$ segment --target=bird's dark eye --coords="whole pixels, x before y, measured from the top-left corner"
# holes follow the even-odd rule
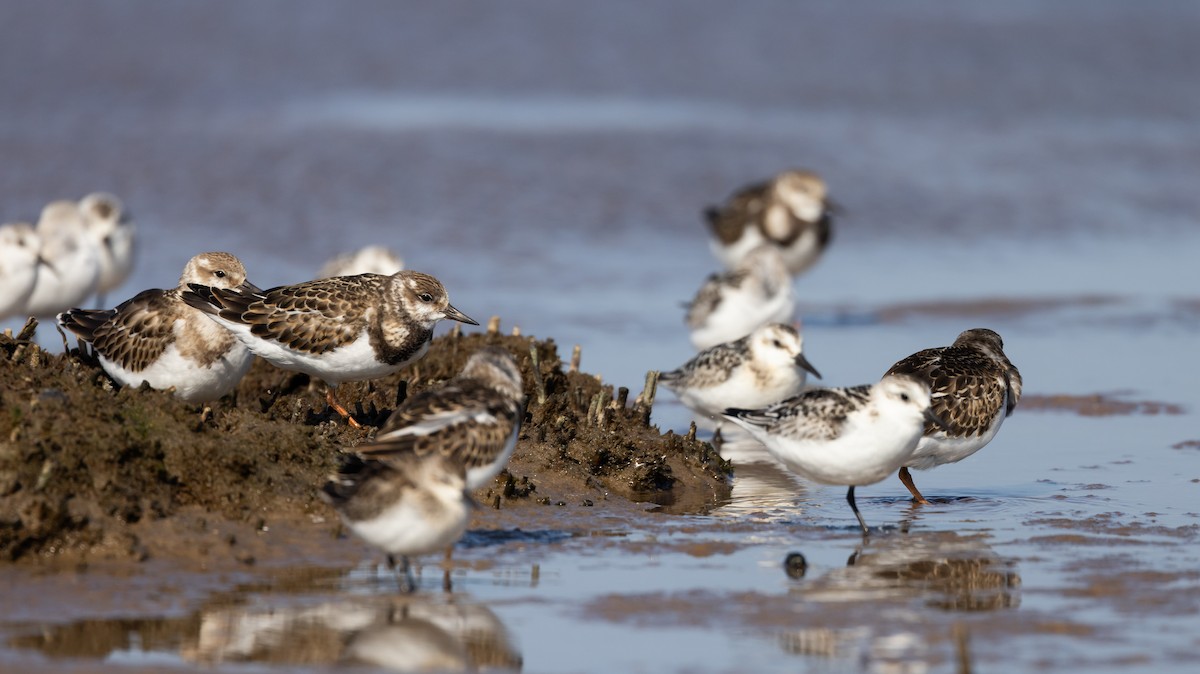
[[[225,278],[227,273],[222,270],[215,270],[214,275],[218,278]]]
[[[773,340],[773,343],[776,348],[783,348],[783,344],[778,340]]]
[[[419,299],[425,302],[432,302],[433,298],[431,294],[427,293],[423,293],[419,295]]]
[[[910,399],[908,394],[906,393],[901,393],[900,396],[901,400],[906,402]]]

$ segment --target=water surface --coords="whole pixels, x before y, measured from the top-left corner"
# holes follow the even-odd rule
[[[1021,406],[989,447],[967,461],[915,476],[935,504],[915,509],[895,479],[859,489],[859,507],[878,532],[864,546],[840,489],[804,484],[749,449],[739,456],[733,501],[705,516],[658,515],[614,532],[599,509],[547,538],[467,536],[452,595],[441,594],[437,572],[424,574],[418,596],[397,598],[370,558],[354,569],[278,570],[279,582],[197,577],[157,590],[153,581],[82,575],[62,581],[102,590],[85,600],[8,605],[0,617],[0,664],[29,671],[190,669],[263,672],[391,667],[514,668],[537,672],[668,671],[955,671],[960,656],[990,670],[1193,671],[1200,623],[1197,415],[1197,170],[1196,6],[1188,3],[869,3],[865,6],[672,2],[544,5],[530,2],[435,7],[404,3],[357,3],[350,7],[291,2],[172,4],[117,2],[58,5],[0,4],[0,138],[9,167],[0,173],[3,219],[31,219],[45,201],[105,188],[123,196],[141,223],[141,259],[125,293],[173,284],[186,259],[203,249],[236,251],[260,286],[307,280],[328,256],[372,242],[393,246],[411,266],[439,276],[462,311],[583,349],[583,369],[637,390],[647,369],[671,369],[691,357],[679,307],[714,269],[698,212],[743,184],[796,164],[820,170],[844,209],[828,256],[797,284],[807,355],[833,386],[871,381],[899,358],[980,325],[999,330],[1033,397],[1104,395],[1133,409],[1093,417],[1050,404]],[[688,413],[664,393],[654,415],[660,427],[685,431]],[[808,559],[804,576],[788,577],[782,564],[791,551]],[[20,574],[3,581],[13,598]]]

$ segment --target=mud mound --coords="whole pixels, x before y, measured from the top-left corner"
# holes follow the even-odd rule
[[[490,332],[437,338],[423,361],[391,377],[339,387],[338,396],[368,428],[353,429],[324,408],[324,385],[258,361],[234,393],[206,408],[181,402],[161,391],[117,387],[96,365],[74,349],[68,356],[50,354],[21,336],[0,335],[0,559],[12,560],[69,552],[112,557],[145,558],[148,548],[138,539],[139,524],[198,510],[232,521],[265,524],[276,518],[313,514],[314,528],[333,529],[336,517],[316,496],[317,488],[336,464],[337,453],[366,441],[408,392],[432,386],[456,374],[470,354],[487,343],[505,346],[518,358],[529,397],[525,425],[509,471],[476,496],[488,504],[536,507],[592,493],[698,509],[727,499],[729,466],[707,444],[648,427],[649,405],[627,401],[628,393],[583,373],[565,371],[554,343]]]

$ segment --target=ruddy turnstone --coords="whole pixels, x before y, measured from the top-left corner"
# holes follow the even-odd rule
[[[486,484],[499,473],[512,455],[523,418],[523,391],[520,371],[512,355],[505,349],[493,346],[480,349],[469,358],[460,374],[440,387],[423,391],[411,397],[392,413],[371,444],[357,449],[364,458],[383,460],[409,453],[423,454],[442,453],[465,466],[467,489],[473,490]]]
[[[928,421],[940,423],[930,410],[930,389],[925,383],[906,375],[887,375],[876,384],[842,388],[811,389],[794,397],[759,410],[727,409],[724,416],[749,432],[789,469],[812,481],[824,484],[848,486],[847,500],[866,536],[868,529],[856,505],[854,494],[856,486],[877,483],[898,469],[912,454]]]
[[[803,354],[803,340],[797,329],[783,323],[770,323],[756,329],[750,335],[706,349],[679,368],[659,375],[659,382],[674,392],[685,406],[700,415],[719,420],[719,415],[727,408],[757,409],[799,394],[806,382],[806,372],[821,377]]]
[[[886,374],[906,374],[927,383],[932,391],[932,410],[945,424],[944,428],[928,423],[914,452],[899,470],[899,478],[919,504],[929,503],[915,486],[908,468],[926,470],[942,464],[957,462],[971,455],[986,445],[994,438],[1005,418],[1011,414],[1022,393],[1022,376],[1004,353],[1001,336],[990,329],[978,328],[963,331],[950,346],[925,349],[899,361]]]
[[[7,223],[0,226],[0,320],[23,313],[35,286],[40,259],[39,254],[41,246],[40,238],[30,223]]]
[[[396,557],[400,557],[399,578],[402,590],[406,592],[415,589],[409,557],[447,549],[461,537],[467,526],[471,502],[466,490],[465,466],[461,461],[440,452],[425,454],[407,452],[384,461],[367,458],[357,453],[344,455],[341,467],[322,488],[321,497],[336,509],[348,527],[358,536],[386,553],[389,567],[396,570]]]
[[[100,270],[97,288],[98,299],[103,305],[104,295],[120,286],[128,277],[132,269],[136,229],[131,216],[117,197],[108,193],[96,192],[86,196],[78,203],[88,232],[93,239],[99,253]]]
[[[317,278],[328,278],[338,276],[347,276],[368,273],[387,275],[391,275],[403,269],[403,261],[398,255],[383,246],[369,245],[354,252],[350,252],[339,255],[331,259],[324,264],[318,273]]]
[[[343,382],[365,380],[385,376],[421,358],[426,353],[438,320],[449,319],[478,326],[477,322],[450,305],[445,288],[434,276],[414,271],[402,271],[390,276],[370,274],[322,279],[260,291],[214,288],[192,283],[181,298],[235,334],[255,354],[282,369],[303,372],[327,383],[327,403],[354,426],[359,425],[335,398],[335,388]]]
[[[77,203],[63,200],[52,202],[43,209],[36,228],[42,243],[40,254],[43,262],[39,265],[35,287],[27,302],[25,313],[39,317],[52,316],[80,304],[95,291],[100,271],[99,252],[85,228],[84,220]]]
[[[779,246],[790,274],[800,274],[816,262],[828,244],[831,234],[832,202],[828,199],[826,183],[813,172],[802,170],[787,170],[768,181],[747,186],[733,194],[723,205],[706,209],[705,215],[713,236],[711,247],[716,257],[729,269],[735,268],[742,257],[758,245],[769,242]]]
[[[795,297],[792,278],[786,269],[780,249],[765,243],[746,254],[732,271],[711,275],[687,307],[686,321],[694,347],[701,350],[741,338],[763,324],[774,322],[785,323],[791,322],[795,309]]]
[[[92,344],[103,369],[123,386],[138,386],[145,382],[155,389],[165,390],[173,388],[176,396],[187,402],[204,402],[219,398],[234,388],[251,366],[254,356],[233,334],[181,300],[180,296],[190,283],[227,289],[238,288],[247,291],[256,288],[247,282],[245,267],[235,256],[221,251],[198,254],[186,264],[177,288],[145,290],[111,310],[73,309],[58,315],[59,325],[72,332],[81,340]]]

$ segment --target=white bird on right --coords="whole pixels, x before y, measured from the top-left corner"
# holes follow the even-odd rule
[[[0,226],[0,320],[23,313],[36,284],[41,244],[40,238],[30,223],[7,223]]]
[[[43,262],[39,265],[35,287],[26,304],[25,314],[38,317],[50,317],[79,305],[97,289],[101,266],[99,250],[88,233],[82,212],[75,201],[59,200],[46,205],[43,209],[36,227],[42,245],[40,253]]]
[[[847,500],[859,523],[865,537],[870,532],[855,503],[855,487],[879,482],[899,469],[912,454],[921,438],[927,421],[945,426],[930,410],[931,396],[929,385],[909,375],[886,375],[878,383],[845,388],[810,389],[794,397],[759,410],[727,409],[723,416],[749,432],[789,469],[803,477],[822,484],[848,486]]]
[[[686,323],[690,331],[690,339],[695,349],[702,350],[746,336],[762,325],[769,323],[791,323],[795,312],[795,296],[793,281],[778,247],[765,243],[751,251],[741,259],[732,271],[711,275],[687,306]]]

